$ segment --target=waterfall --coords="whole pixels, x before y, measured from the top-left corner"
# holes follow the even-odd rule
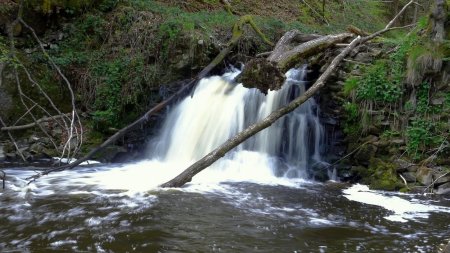
[[[199,159],[251,124],[261,120],[277,109],[286,104],[304,92],[306,88],[306,66],[299,69],[291,69],[286,74],[287,79],[281,90],[269,92],[266,96],[256,89],[248,89],[232,81],[241,72],[235,68],[221,76],[215,76],[203,79],[198,84],[193,95],[186,98],[173,108],[169,113],[156,140],[152,141],[151,154],[152,159],[167,163],[176,163],[182,166],[187,166]],[[259,174],[266,168],[269,174],[292,178],[305,178],[307,174],[307,169],[316,163],[321,161],[321,145],[324,139],[324,132],[318,117],[318,106],[312,97],[301,106],[294,111],[280,119],[276,123],[249,139],[229,153],[210,168],[225,170],[230,166],[262,167],[258,173],[256,168],[251,169]]]

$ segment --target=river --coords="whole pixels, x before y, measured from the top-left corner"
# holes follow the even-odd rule
[[[345,184],[332,181],[321,183],[307,179],[317,164],[325,164],[323,143],[326,138],[318,117],[319,111],[316,102],[312,99],[267,129],[248,140],[194,178],[192,182],[179,189],[162,189],[157,186],[175,176],[192,163],[250,124],[263,118],[304,91],[309,82],[305,79],[306,68],[290,70],[287,74],[288,79],[282,90],[264,96],[256,90],[249,90],[231,81],[240,71],[233,69],[224,75],[202,79],[193,93],[171,109],[161,127],[161,132],[149,142],[147,160],[126,164],[99,164],[51,174],[29,184],[26,178],[37,173],[33,168],[6,168],[6,189],[0,191],[0,252],[435,252],[439,244],[446,243],[450,236],[450,202],[448,197],[413,195],[398,193],[371,191],[366,186]],[[330,179],[337,180],[330,171]]]

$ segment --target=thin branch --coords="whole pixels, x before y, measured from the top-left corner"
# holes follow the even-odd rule
[[[67,157],[70,161],[71,156],[70,151],[71,153],[71,142],[73,135],[75,121],[77,121],[82,133],[82,125],[76,110],[74,93],[70,83],[66,76],[62,73],[61,69],[55,63],[48,53],[46,51],[41,41],[37,35],[34,29],[31,27],[19,16],[18,18],[19,22],[27,28],[32,34],[35,39],[38,43],[41,50],[53,67],[62,78],[66,84],[67,88],[68,88],[71,99],[72,110],[69,130],[68,133],[69,134],[67,140],[64,145],[62,153],[63,158],[67,150]],[[73,156],[76,154],[74,152]],[[74,149],[77,150],[77,148]],[[82,135],[81,138],[82,140]]]
[[[391,21],[387,24],[385,28],[370,35],[371,36],[364,37],[364,39],[363,43],[376,37],[388,31],[392,30],[391,27],[406,10],[407,8],[408,7],[416,1],[412,0],[405,5],[403,7]]]
[[[398,174],[399,176],[403,181],[406,187],[409,189],[406,179],[400,174]]]
[[[66,117],[71,114],[64,114],[60,115],[57,115],[49,117],[44,117],[35,121],[35,122],[23,125],[15,126],[8,126],[2,127],[1,126],[0,131],[5,131],[22,130],[31,128],[37,125],[38,124],[45,122],[52,121],[52,120],[55,121],[58,119],[65,117]]]
[[[16,126],[20,121],[21,120],[31,112],[37,105],[38,104],[34,104],[31,108],[30,106],[30,109],[29,109],[18,119],[16,121],[12,126]]]
[[[14,138],[10,132],[8,130],[7,133],[10,139],[15,147],[15,148],[17,152],[24,162],[26,162],[26,160],[18,146]],[[5,124],[0,115],[0,122],[4,127],[5,125]]]
[[[429,188],[434,187],[434,185],[437,181],[443,177],[444,177],[450,174],[450,172],[448,172],[443,174],[437,178],[429,185],[424,189],[423,193],[425,193]]]
[[[309,9],[310,9],[320,18],[327,24],[328,27],[330,25],[328,21],[324,16],[324,15],[319,14],[311,5],[306,2],[306,0],[302,0],[303,3],[309,7]]]
[[[356,64],[363,65],[367,65],[365,66],[370,65],[372,64],[370,64],[361,62],[349,59],[344,59],[343,61]]]

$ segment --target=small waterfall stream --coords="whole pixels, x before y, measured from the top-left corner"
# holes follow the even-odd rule
[[[287,79],[282,89],[278,91],[271,91],[265,96],[256,89],[248,89],[231,81],[240,73],[236,68],[220,77],[216,76],[201,80],[196,89],[193,97],[187,97],[170,112],[155,143],[151,153],[154,158],[167,162],[174,161],[187,165],[196,161],[251,124],[262,120],[273,111],[285,105],[305,91],[306,81],[306,65],[300,69],[291,69],[286,73]],[[263,158],[275,162],[276,166],[266,165],[267,169],[274,175],[292,178],[306,177],[308,168],[313,164],[321,161],[320,148],[324,138],[323,129],[319,121],[317,103],[311,98],[295,111],[287,115],[268,128],[264,130],[237,147],[235,151],[227,155],[228,160],[238,156],[244,161],[248,159],[244,156],[256,153]]]

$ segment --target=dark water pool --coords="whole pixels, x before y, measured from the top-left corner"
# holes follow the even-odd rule
[[[447,242],[450,237],[450,200],[444,198],[389,194],[371,192],[366,198],[379,197],[387,203],[398,198],[426,209],[416,211],[400,211],[397,218],[388,218],[397,212],[382,207],[349,200],[348,185],[334,183],[322,184],[307,182],[294,182],[290,185],[264,184],[241,182],[220,183],[209,189],[200,190],[193,186],[178,190],[153,190],[129,193],[119,190],[106,190],[94,184],[66,181],[63,175],[45,179],[45,183],[26,186],[21,179],[32,172],[8,171],[9,177],[8,188],[0,192],[0,252],[7,252],[435,252],[439,244]]]

